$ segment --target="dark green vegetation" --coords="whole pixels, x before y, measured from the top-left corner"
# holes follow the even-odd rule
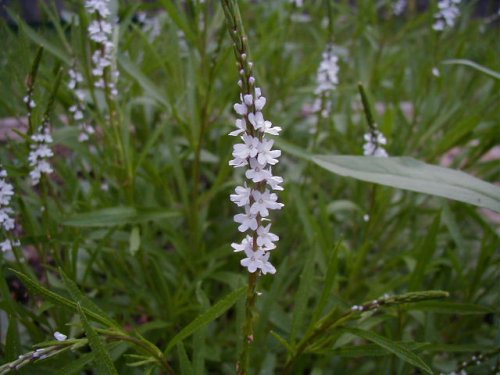
[[[500,341],[498,309],[499,291],[498,215],[476,206],[499,207],[499,189],[448,171],[415,171],[420,164],[410,159],[334,158],[339,155],[361,155],[366,124],[357,84],[364,83],[375,120],[387,138],[389,155],[410,157],[435,166],[445,164],[487,182],[498,181],[500,173],[491,151],[499,142],[498,30],[484,20],[470,17],[472,4],[461,6],[462,13],[455,28],[439,34],[432,30],[433,10],[395,17],[387,2],[364,1],[356,8],[334,2],[328,14],[325,1],[311,1],[301,10],[285,1],[239,1],[258,83],[267,99],[265,117],[284,129],[277,143],[284,152],[276,172],[284,177],[283,210],[273,214],[273,232],[281,237],[272,259],[278,274],[259,278],[251,374],[282,374],[286,365],[292,374],[406,374],[450,372],[480,353],[489,359],[468,367],[469,374],[490,374],[497,362]],[[89,81],[91,52],[87,36],[88,15],[77,6],[80,24],[59,21],[53,10],[44,9],[54,26],[35,30],[23,24],[17,34],[4,24],[0,26],[0,118],[25,116],[26,81],[39,45],[45,46],[36,81],[34,122],[41,121],[60,68],[64,69],[64,81],[57,92],[51,118],[56,155],[51,159],[56,172],[35,189],[28,183],[28,145],[20,141],[1,142],[0,159],[17,193],[13,200],[21,248],[0,260],[1,363],[10,363],[42,342],[60,354],[22,366],[22,374],[78,374],[87,369],[123,374],[233,374],[241,342],[247,274],[229,244],[241,239],[232,218],[236,211],[228,196],[243,178],[228,165],[235,139],[226,135],[234,126],[233,103],[238,102],[237,70],[222,11],[218,1],[192,2],[183,7],[170,0],[158,1],[161,33],[155,38],[135,21],[139,5],[120,6],[117,64],[120,71],[118,100],[110,105],[101,94],[90,95],[85,115],[101,130],[90,144],[77,142],[78,129],[67,121],[74,97],[65,85],[73,57]],[[320,120],[317,137],[309,132],[317,116],[306,113],[314,100],[316,70],[327,43],[332,41],[340,58],[339,85],[332,97],[332,116]],[[71,340],[50,344],[55,330],[67,334]],[[467,203],[457,202],[454,188],[464,189]],[[112,126],[105,116],[111,108],[119,119]],[[351,311],[353,305],[363,305],[365,312]],[[407,294],[432,290],[446,293]],[[374,306],[387,293],[387,302]]]

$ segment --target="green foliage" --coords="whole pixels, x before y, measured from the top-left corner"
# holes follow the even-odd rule
[[[481,353],[485,360],[467,366],[468,374],[486,375],[498,362],[499,240],[497,226],[500,207],[498,156],[498,36],[492,20],[473,16],[474,1],[463,5],[455,28],[437,34],[432,27],[434,9],[417,10],[413,0],[402,17],[392,15],[392,1],[306,1],[302,9],[287,1],[238,1],[241,21],[245,27],[254,74],[267,99],[264,117],[284,129],[274,142],[284,153],[273,171],[286,180],[279,198],[286,206],[273,216],[273,232],[281,237],[271,257],[278,274],[259,277],[249,357],[250,374],[379,374],[450,373]],[[240,239],[233,217],[236,211],[228,196],[244,178],[228,164],[236,138],[227,136],[234,123],[233,103],[239,101],[238,74],[224,20],[225,12],[219,1],[157,1],[152,3],[111,1],[120,25],[114,36],[118,48],[113,63],[120,71],[118,98],[112,100],[93,84],[92,50],[86,31],[91,19],[80,1],[70,1],[62,16],[50,5],[42,6],[42,17],[51,25],[28,25],[12,7],[7,9],[17,29],[0,20],[2,51],[0,58],[0,161],[16,191],[12,201],[17,229],[8,235],[22,243],[11,252],[0,253],[0,373],[12,373],[10,366],[19,366],[19,373],[78,374],[87,371],[126,374],[233,374],[242,347],[247,273],[229,244]],[[29,183],[29,135],[47,116],[54,138],[53,174],[34,187]],[[312,112],[316,72],[327,42],[339,58],[339,84],[327,100],[332,109],[326,118]],[[98,130],[88,143],[81,143],[69,108],[76,102],[73,90],[67,88],[68,70],[73,67],[83,73],[84,118]],[[389,158],[362,157],[363,134],[369,131],[365,114],[370,108],[370,122],[386,135]],[[30,119],[26,119],[26,77],[36,78],[32,93],[37,104]],[[33,359],[34,349],[47,349],[48,358]],[[16,123],[16,131],[3,131],[6,118]],[[69,335],[66,341],[53,341],[55,330]],[[358,91],[359,81],[365,86],[365,110]],[[138,12],[146,12],[151,24],[139,22]]]

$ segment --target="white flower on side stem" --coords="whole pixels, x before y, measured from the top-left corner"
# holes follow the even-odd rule
[[[394,15],[399,16],[405,11],[407,4],[407,0],[396,0],[393,4],[392,8]]]
[[[316,97],[312,106],[312,110],[314,113],[318,113],[324,118],[328,118],[331,112],[331,104],[330,95],[336,88],[339,83],[338,72],[339,72],[338,57],[333,52],[333,45],[328,44],[322,55],[322,59],[318,68],[316,78],[316,86],[315,93]],[[311,130],[312,133],[316,133],[318,124],[316,122]]]
[[[0,230],[7,232],[12,231],[15,227],[15,221],[13,217],[14,213],[13,209],[10,207],[11,201],[14,195],[14,190],[12,185],[7,180],[8,176],[6,170],[0,167]],[[12,246],[18,246],[20,242],[16,241],[13,242],[9,239],[4,239],[0,244],[0,251],[4,253],[12,251]]]
[[[38,185],[38,184],[43,174],[51,174],[53,170],[48,160],[53,156],[53,152],[49,146],[53,141],[49,129],[46,127],[40,127],[37,133],[31,136],[32,142],[30,146],[30,152],[28,158],[29,164],[31,168],[30,175],[32,186]]]
[[[68,88],[74,92],[76,99],[76,103],[69,107],[69,111],[72,115],[74,121],[80,130],[80,133],[78,137],[79,142],[85,142],[89,140],[91,135],[95,134],[95,130],[92,125],[88,124],[85,120],[84,112],[85,108],[84,100],[85,96],[84,92],[80,89],[80,85],[83,81],[83,76],[75,68],[71,68],[68,73],[70,78],[68,84]]]
[[[383,147],[383,145],[386,145],[387,141],[384,135],[383,135],[379,130],[375,129],[370,132],[365,134],[364,137],[365,143],[363,147],[364,155],[367,156],[384,157],[388,157],[388,153]]]
[[[436,31],[442,31],[447,28],[451,28],[455,25],[456,21],[460,14],[458,6],[461,2],[461,0],[440,0],[438,3],[438,12],[434,15],[435,21],[432,28]]]
[[[89,38],[97,44],[98,48],[94,52],[92,56],[93,66],[92,73],[96,78],[94,85],[97,88],[103,88],[109,90],[110,95],[114,97],[118,95],[118,91],[116,87],[116,83],[119,73],[113,66],[113,56],[115,52],[115,47],[112,40],[113,28],[112,24],[108,19],[110,15],[109,6],[109,0],[86,0],[85,6],[90,14],[95,14],[96,19],[91,22],[88,27],[88,32]],[[106,71],[109,71],[109,74],[105,80]]]
[[[67,335],[65,335],[57,331],[54,334],[54,338],[58,341],[65,341],[67,339]]]

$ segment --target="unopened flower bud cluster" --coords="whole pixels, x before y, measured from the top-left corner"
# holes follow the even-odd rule
[[[330,114],[331,110],[331,103],[329,99],[330,94],[334,91],[339,83],[338,75],[339,69],[338,62],[338,58],[333,51],[333,47],[330,43],[322,54],[322,61],[321,61],[317,71],[316,82],[317,85],[315,90],[316,98],[313,107],[313,112],[320,113],[323,118],[327,118]]]
[[[11,200],[14,194],[14,190],[12,185],[7,180],[7,172],[0,167],[0,227],[3,231],[8,232],[13,230],[15,226],[15,221],[12,216],[14,212],[10,206]],[[6,239],[0,243],[0,252],[7,252],[12,250],[12,246],[17,245],[17,243],[12,243],[11,239]]]
[[[105,89],[113,96],[118,96],[118,91],[115,84],[120,72],[113,68],[113,55],[115,51],[115,47],[112,41],[113,26],[108,19],[110,15],[109,4],[109,0],[86,0],[85,6],[90,14],[95,14],[96,18],[90,24],[88,28],[89,38],[99,46],[94,52],[92,56],[93,68],[92,73],[96,78],[95,87]],[[109,80],[105,78],[106,71],[109,71],[111,76]]]
[[[461,0],[440,0],[438,3],[438,12],[434,15],[435,21],[433,25],[433,29],[437,31],[442,31],[447,28],[451,28],[455,25],[456,21],[460,14],[458,6],[461,2]]]
[[[277,271],[269,261],[270,251],[276,248],[275,242],[280,238],[271,232],[271,224],[268,218],[270,210],[277,210],[282,208],[283,204],[278,202],[278,195],[272,191],[284,190],[281,186],[283,181],[282,177],[273,175],[272,167],[277,164],[282,151],[273,149],[274,141],[266,137],[267,134],[278,135],[282,128],[272,126],[271,122],[264,119],[262,111],[266,103],[266,99],[262,94],[261,89],[255,86],[255,79],[252,75],[246,78],[245,70],[241,69],[239,85],[243,89],[240,98],[241,102],[234,105],[234,109],[240,118],[236,120],[236,129],[229,134],[240,138],[242,142],[234,145],[232,154],[234,158],[228,163],[235,168],[246,167],[245,175],[248,181],[241,186],[237,186],[234,193],[230,195],[230,200],[245,211],[234,216],[234,221],[239,224],[238,230],[247,234],[241,243],[232,243],[235,252],[243,252],[247,256],[240,262],[251,274],[259,270],[264,274],[268,273],[273,274]],[[242,56],[242,60],[246,60],[246,56]],[[244,87],[251,93],[245,92]],[[244,84],[243,80],[248,80]]]
[[[68,73],[70,78],[68,84],[68,88],[74,92],[76,99],[76,103],[72,105],[69,109],[72,115],[74,123],[78,125],[80,132],[78,139],[81,142],[85,142],[89,140],[90,136],[94,134],[95,132],[94,128],[89,124],[85,121],[84,114],[85,109],[84,103],[85,95],[83,91],[80,87],[80,85],[83,81],[83,77],[81,73],[76,70],[77,69],[71,68]]]

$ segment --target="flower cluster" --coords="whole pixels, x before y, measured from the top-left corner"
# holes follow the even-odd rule
[[[313,112],[320,113],[323,118],[327,118],[331,110],[331,103],[328,99],[332,91],[334,91],[339,82],[338,75],[339,70],[338,61],[338,57],[333,52],[333,47],[330,43],[322,54],[322,60],[317,71],[316,81],[317,85],[315,91],[316,96],[317,96],[313,105]]]
[[[435,21],[433,25],[433,29],[437,31],[442,31],[446,28],[450,28],[454,26],[456,20],[460,14],[458,4],[460,4],[461,0],[440,0],[438,3],[438,12],[434,15]]]
[[[83,81],[83,77],[80,72],[79,72],[73,68],[68,71],[70,78],[68,84],[68,88],[74,92],[76,97],[76,104],[69,107],[69,111],[71,112],[74,122],[79,126],[80,132],[78,140],[81,142],[87,141],[91,135],[95,133],[94,128],[84,120],[84,103],[85,95],[83,91],[79,86]]]
[[[397,0],[393,3],[392,8],[394,15],[399,16],[403,13],[407,5],[407,0]]]
[[[117,96],[118,92],[116,85],[116,80],[119,76],[119,72],[113,68],[113,56],[115,47],[112,41],[113,28],[112,24],[108,21],[110,15],[109,6],[109,0],[86,0],[85,6],[90,14],[95,14],[96,18],[90,24],[88,28],[89,38],[99,46],[94,52],[92,56],[93,68],[92,73],[96,78],[95,87],[106,89],[113,96]],[[111,79],[104,78],[107,70],[111,75]]]
[[[234,216],[234,221],[239,224],[238,231],[243,232],[253,232],[245,237],[241,243],[233,243],[232,246],[235,252],[244,252],[247,257],[240,262],[251,274],[259,270],[264,274],[268,273],[273,274],[277,271],[269,261],[270,251],[276,248],[275,242],[279,240],[278,236],[270,232],[271,224],[264,225],[264,221],[268,221],[269,210],[281,209],[283,204],[277,202],[278,196],[271,191],[284,190],[281,186],[283,178],[272,174],[272,166],[276,165],[281,154],[281,150],[273,150],[274,141],[267,138],[265,134],[278,135],[282,128],[272,126],[271,122],[264,119],[262,110],[266,103],[266,99],[262,94],[260,88],[255,87],[255,77],[249,76],[247,87],[252,88],[253,94],[241,93],[240,98],[241,102],[234,105],[235,112],[242,117],[236,120],[236,129],[229,134],[233,136],[240,136],[242,142],[233,146],[233,159],[228,163],[235,168],[247,167],[245,175],[249,181],[242,186],[237,186],[234,194],[230,194],[230,199],[239,207],[243,207],[244,212]],[[239,85],[243,88],[243,82],[239,80]]]
[[[33,186],[37,185],[41,178],[42,174],[51,174],[53,171],[48,159],[53,156],[53,152],[49,145],[54,141],[47,126],[41,126],[36,133],[31,136],[30,152],[28,158],[31,169],[30,174],[31,182]]]
[[[11,200],[14,194],[14,192],[12,184],[8,183],[6,179],[7,177],[7,172],[3,169],[0,168],[0,228],[7,232],[13,230],[15,226],[15,222],[11,215],[14,213],[10,205]],[[0,242],[0,251],[5,252],[11,251],[14,244],[8,239],[3,240],[5,241]]]
[[[386,145],[387,141],[384,135],[377,129],[373,129],[373,130],[365,134],[364,137],[365,143],[363,147],[364,155],[367,156],[384,157],[388,157],[388,153],[386,151],[383,147],[383,145]]]

